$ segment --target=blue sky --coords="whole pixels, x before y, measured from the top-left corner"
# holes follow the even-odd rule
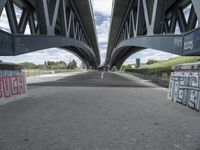
[[[112,6],[112,0],[92,0],[94,12],[94,16],[96,21],[96,26],[98,39],[100,50],[101,59],[101,63],[103,63],[105,59],[106,55],[110,25],[111,14]],[[0,56],[0,60],[2,60],[6,62],[12,62],[19,63],[27,61],[32,62],[38,64],[43,64],[45,60],[58,61],[62,60],[67,62],[71,59],[76,59],[76,61],[80,64],[81,62],[77,57],[70,53],[65,50],[58,49],[56,48],[51,48],[53,49],[48,49],[31,53],[21,55],[17,56],[10,56],[8,57]],[[131,63],[135,63],[135,58],[140,58],[142,62],[145,62],[149,60],[149,59],[164,60],[168,59],[172,57],[176,57],[176,55],[171,54],[151,49],[147,49],[139,52],[131,56],[125,63],[127,64]],[[4,10],[3,14],[0,19],[0,28],[9,31],[8,25],[8,21],[7,21],[5,12]],[[17,11],[17,16],[20,16],[20,11]],[[29,29],[27,28],[26,32],[28,33]]]

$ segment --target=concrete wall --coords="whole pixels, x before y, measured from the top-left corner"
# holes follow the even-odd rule
[[[169,91],[168,98],[171,100],[179,103],[189,107],[198,111],[200,111],[200,72],[192,67],[190,67],[194,69],[186,70],[180,68],[182,67],[179,67],[179,70],[175,70],[175,72],[172,72],[171,75],[169,86]]]
[[[27,97],[27,91],[26,80],[25,73],[23,71],[19,70],[0,70],[0,105],[13,101],[26,97]]]

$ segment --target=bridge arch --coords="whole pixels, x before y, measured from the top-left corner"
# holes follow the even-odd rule
[[[65,49],[75,54],[85,62],[88,67],[97,68],[100,63],[99,47],[98,46],[95,27],[93,12],[90,0],[75,0],[77,1],[69,0],[44,0],[40,1],[36,0],[3,0],[0,4],[0,17],[4,8],[6,11],[7,17],[11,33],[4,32],[1,28],[0,31],[0,56],[13,56],[32,52],[44,49],[51,48],[55,47]],[[18,15],[16,15],[16,5],[21,11],[21,17]],[[24,32],[28,25],[30,29],[30,35],[28,35]]]
[[[122,65],[125,60],[131,55],[143,49],[150,48],[178,55],[199,55],[200,53],[199,35],[200,31],[200,15],[199,11],[200,7],[200,1],[196,0],[184,0],[180,1],[176,0],[130,0],[124,1],[116,0],[113,4],[113,8],[108,47],[106,60],[105,62],[105,66],[110,66],[110,67]]]

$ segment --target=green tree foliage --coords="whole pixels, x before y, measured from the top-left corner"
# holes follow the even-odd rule
[[[55,61],[45,61],[44,65],[46,69],[51,69],[55,70],[62,69],[68,69],[67,64],[63,61],[53,62]]]
[[[55,61],[46,61],[45,60],[44,65],[37,65],[33,63],[27,62],[25,62],[20,65],[22,65],[24,69],[49,69],[54,70],[58,70],[62,69],[60,70],[70,69],[74,69],[78,68],[77,63],[74,59],[67,64],[63,61],[53,62]]]
[[[171,58],[168,60],[158,62],[160,63],[155,63],[150,65],[146,65],[141,68],[137,69],[135,69],[125,70],[128,72],[132,72],[144,74],[160,74],[164,72],[166,73],[170,73],[172,69],[172,66],[180,64],[188,63],[192,63],[200,60],[200,56],[179,56],[181,57]]]
[[[74,59],[68,63],[68,69],[74,69],[78,68],[77,63]]]
[[[127,64],[129,65],[123,65],[121,68],[122,72],[123,71],[130,69],[133,69],[131,64]]]
[[[156,60],[151,60],[151,59],[147,61],[147,65],[151,65],[152,64],[160,62]]]
[[[24,62],[24,63],[19,64],[22,65],[24,69],[42,69],[45,67],[42,65],[37,65],[33,63],[28,62]]]

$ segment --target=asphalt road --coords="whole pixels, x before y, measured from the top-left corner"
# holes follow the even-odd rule
[[[146,81],[128,74],[114,73],[89,72],[75,75],[65,76],[64,74],[48,76],[48,81],[44,82],[42,77],[35,79],[34,82],[29,81],[29,98],[7,104],[0,106],[0,150],[200,150],[200,113],[192,110],[179,104],[167,100],[167,89],[159,87]]]

